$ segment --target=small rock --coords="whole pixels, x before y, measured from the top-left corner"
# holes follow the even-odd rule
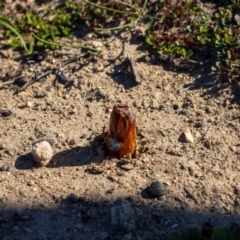
[[[29,101],[28,101],[26,105],[27,107],[31,108],[33,105],[33,103]]]
[[[0,110],[0,115],[3,117],[7,117],[11,115],[13,113],[9,110]]]
[[[65,85],[69,82],[68,78],[66,77],[64,72],[62,71],[60,71],[57,75],[59,79],[59,82]]]
[[[32,147],[32,153],[31,151],[34,160],[42,166],[46,166],[51,160],[53,156],[53,151],[51,145],[46,141],[42,141],[40,142],[34,143]]]
[[[68,142],[69,145],[75,145],[76,144],[76,140],[74,139],[70,139]]]
[[[212,108],[208,106],[206,109],[206,113],[213,113],[213,112]]]
[[[227,99],[226,99],[223,104],[224,107],[226,107],[230,105],[230,101]]]
[[[210,140],[206,140],[203,145],[205,148],[210,149],[212,148],[212,144]]]
[[[86,138],[86,134],[84,134],[79,138],[83,139]]]
[[[153,182],[150,186],[146,187],[148,188],[146,189],[149,194],[153,197],[160,197],[166,195],[167,191],[167,186],[158,181],[155,181],[157,182]]]
[[[0,182],[2,182],[6,180],[6,178],[4,177],[0,177]]]
[[[184,134],[185,141],[188,143],[193,143],[194,141],[194,139],[189,129],[188,128],[184,131],[183,135]]]
[[[36,62],[40,62],[44,60],[48,55],[47,52],[43,51],[43,52],[34,53],[32,56],[32,60]]]
[[[34,186],[35,184],[36,183],[32,180],[31,180],[26,184],[29,186]]]
[[[34,92],[34,97],[37,98],[43,98],[47,96],[47,92],[44,91],[39,88],[37,88]]]
[[[9,171],[10,169],[10,167],[6,165],[3,165],[0,169],[0,171]]]
[[[93,40],[92,45],[94,48],[101,49],[102,46],[102,42],[98,41],[94,41]]]
[[[121,167],[122,169],[128,171],[134,168],[134,165],[130,163],[126,163],[128,164],[122,164]]]

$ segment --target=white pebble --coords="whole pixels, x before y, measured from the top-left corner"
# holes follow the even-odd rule
[[[28,101],[27,103],[27,107],[31,108],[33,106],[32,102]]]
[[[32,149],[32,153],[31,151],[34,161],[35,161],[42,166],[46,166],[51,160],[53,156],[53,151],[51,145],[46,141],[40,141],[42,142],[38,142],[34,144],[33,143]]]
[[[184,132],[185,141],[188,143],[193,143],[194,141],[194,139],[189,129],[187,128]]]

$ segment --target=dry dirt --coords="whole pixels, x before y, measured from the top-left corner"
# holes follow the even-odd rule
[[[207,74],[208,62],[190,71],[181,72],[175,70],[141,46],[136,43],[129,46],[122,56],[109,66],[105,67],[109,60],[117,57],[122,51],[123,42],[129,43],[130,32],[123,32],[119,37],[107,37],[107,48],[98,56],[94,57],[81,55],[77,60],[60,69],[70,81],[65,85],[52,73],[17,94],[16,90],[23,81],[29,81],[35,76],[43,73],[79,53],[79,50],[68,50],[60,49],[50,52],[43,61],[34,62],[11,50],[0,50],[0,112],[0,239],[139,239],[162,239],[171,231],[182,231],[190,226],[199,226],[206,221],[211,221],[214,226],[227,226],[234,222],[240,222],[240,215],[239,114],[239,90],[231,87],[228,83]],[[101,132],[103,127],[108,125],[112,107],[118,103],[127,103],[136,115],[137,123],[139,155],[131,161],[129,169],[125,169],[119,164],[119,160],[106,156]],[[33,160],[30,153],[33,142],[47,138],[53,144],[54,156],[50,165],[46,167],[39,167]],[[135,83],[133,76],[127,73],[117,72],[124,56],[129,55],[136,61],[137,68],[142,76],[140,84]],[[167,185],[167,195],[161,198],[150,198],[145,190],[152,182],[157,180]],[[91,33],[80,39],[74,38],[66,41],[76,44],[85,43],[98,47],[102,39]],[[194,138],[194,143],[183,143],[181,135],[186,128],[189,128]],[[104,163],[100,171],[94,173],[92,163]],[[15,76],[16,70],[20,70],[20,76]]]

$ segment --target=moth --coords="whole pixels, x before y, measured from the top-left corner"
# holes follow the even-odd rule
[[[114,106],[110,117],[109,129],[106,133],[104,126],[102,134],[105,144],[106,144],[106,148],[108,155],[117,157],[119,159],[127,155],[127,156],[131,155],[131,156],[135,153],[136,145],[136,119],[134,113],[130,109],[128,105],[123,104],[119,104]]]

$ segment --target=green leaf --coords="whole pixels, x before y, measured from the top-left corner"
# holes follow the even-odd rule
[[[189,50],[186,51],[186,57],[191,57],[193,55],[193,51],[189,49]]]
[[[27,53],[29,53],[25,42],[22,36],[17,30],[17,29],[13,27],[13,26],[9,24],[1,18],[0,19],[0,25],[3,25],[4,26],[14,33],[19,39],[24,49]]]
[[[212,235],[211,240],[229,240],[225,237],[227,237],[227,234],[225,229],[221,228],[217,229],[215,229]]]
[[[208,29],[204,26],[200,26],[200,33],[207,33],[208,31]]]
[[[33,23],[32,17],[30,13],[28,13],[26,14],[27,22],[28,25],[32,25]]]
[[[211,66],[211,70],[214,72],[218,71],[218,70],[215,66]]]
[[[181,48],[178,52],[181,56],[186,57],[186,52],[185,48]]]
[[[145,40],[146,40],[147,44],[151,45],[152,46],[155,44],[153,43],[150,35],[148,35]]]
[[[35,39],[31,36],[29,44],[29,54],[32,54],[33,52],[35,43]]]
[[[191,25],[187,25],[186,28],[190,33],[191,31]]]

